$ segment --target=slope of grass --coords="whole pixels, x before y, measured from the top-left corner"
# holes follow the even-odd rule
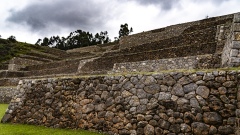
[[[0,55],[1,55],[0,59],[0,63],[1,63],[5,61],[9,60],[13,57],[19,56],[21,54],[25,54],[31,50],[35,50],[44,52],[44,47],[39,46],[35,45],[27,44],[29,43],[15,42],[11,42],[7,40],[3,39],[0,38]]]
[[[56,129],[48,128],[41,126],[26,125],[14,124],[4,124],[0,123],[0,135],[104,135],[98,133],[81,130],[77,130],[63,129]],[[8,106],[7,104],[0,104],[0,119],[2,118]]]

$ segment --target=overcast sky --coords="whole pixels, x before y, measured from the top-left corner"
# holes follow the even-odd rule
[[[110,37],[113,41],[114,37],[118,36],[118,32],[120,28],[120,24],[128,23],[133,29],[134,33],[155,29],[175,24],[203,19],[207,16],[211,17],[224,15],[233,13],[240,12],[240,0],[2,0],[0,6],[0,35],[4,38],[14,35],[18,41],[26,42],[34,44],[39,38],[49,37],[54,35],[67,36],[69,33],[78,29],[88,31],[94,34],[101,31],[108,31]]]

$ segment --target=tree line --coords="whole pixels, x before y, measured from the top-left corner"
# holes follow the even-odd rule
[[[66,50],[76,48],[83,47],[100,44],[103,44],[111,42],[111,39],[110,39],[107,31],[102,31],[98,33],[94,34],[91,33],[86,31],[81,30],[77,30],[75,31],[70,33],[67,37],[51,36],[50,38],[46,37],[42,39],[38,39],[38,41],[34,44],[42,46],[47,46],[57,48],[62,50]],[[112,42],[117,42],[121,37],[129,35],[133,31],[132,27],[130,28],[129,28],[127,23],[120,25],[119,36],[114,38],[114,41]]]

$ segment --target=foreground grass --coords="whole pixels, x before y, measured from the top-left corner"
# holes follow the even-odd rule
[[[13,124],[4,124],[0,123],[0,135],[104,135],[98,133],[90,132],[82,130],[78,130],[62,129],[56,129],[48,128],[40,126],[27,125]],[[5,113],[6,110],[8,106],[7,104],[0,104],[0,119],[2,118]]]

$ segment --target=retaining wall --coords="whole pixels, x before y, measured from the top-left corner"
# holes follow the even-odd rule
[[[0,87],[0,103],[10,103],[12,98],[13,97],[14,97],[17,90],[17,88],[15,87]]]
[[[220,56],[216,55],[200,55],[196,56],[183,57],[164,59],[154,60],[142,61],[136,62],[116,63],[114,64],[112,72],[114,73],[129,72],[160,72],[164,70],[186,69],[202,69],[217,68],[221,66],[221,60]]]
[[[235,123],[239,121],[240,113],[239,109],[240,105],[240,90],[238,87],[240,72],[236,71],[223,71],[203,72],[199,71],[194,73],[186,73],[178,72],[143,75],[128,75],[79,78],[46,79],[42,80],[24,80],[19,82],[18,88],[18,92],[11,102],[5,115],[1,122],[7,122],[40,125],[57,128],[76,128],[94,130],[106,132],[110,134],[125,134],[140,135],[144,134],[149,135],[158,134],[156,135],[167,134],[194,134],[198,135],[211,134],[234,134],[237,130]]]

